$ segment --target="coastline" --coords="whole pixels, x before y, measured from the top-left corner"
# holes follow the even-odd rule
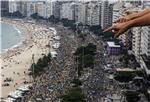
[[[9,47],[10,48],[2,49],[1,47],[1,51],[0,54],[3,54],[8,52],[6,51],[12,50],[17,47],[21,47],[21,46],[25,40],[26,37],[24,36],[28,33],[22,29],[24,31],[20,31],[21,27],[17,26],[14,24],[12,24],[6,21],[1,21],[1,23],[9,24],[9,25],[13,26],[13,27],[18,33],[19,38],[20,36],[20,41],[15,44],[14,45]]]
[[[29,70],[30,67],[32,63],[32,57],[33,53],[35,56],[34,58],[35,62],[38,62],[36,61],[44,55],[42,54],[48,54],[49,52],[49,50],[54,50],[47,47],[45,46],[48,45],[50,43],[51,37],[53,34],[51,30],[49,30],[47,26],[42,26],[39,24],[34,24],[28,23],[24,21],[17,21],[10,19],[2,19],[7,21],[4,22],[7,22],[11,24],[16,26],[21,32],[24,37],[24,39],[20,45],[19,46],[15,46],[13,49],[9,49],[6,53],[1,53],[1,55],[0,62],[2,63],[1,72],[1,85],[7,83],[10,85],[8,86],[1,86],[0,93],[1,91],[0,97],[2,97],[6,98],[10,92],[14,91],[19,87],[25,84],[24,82],[28,82],[28,84],[32,84],[32,77],[28,75],[30,71]],[[9,82],[6,82],[3,81],[7,79],[5,78],[10,78],[13,80]]]
[[[3,52],[1,51],[0,55],[3,56],[7,55],[8,57],[8,54],[14,51],[19,49],[23,49],[26,45],[29,45],[26,43],[29,39],[30,41],[30,36],[31,36],[33,35],[29,35],[29,32],[19,24],[16,24],[16,21],[12,20],[14,19],[2,18],[4,19],[0,22],[8,24],[13,26],[15,30],[16,29],[18,33],[19,30],[19,36],[21,36],[20,41],[19,43],[18,41],[18,43],[14,45],[9,48],[5,49],[1,49],[5,51]],[[21,23],[23,22],[18,22]]]

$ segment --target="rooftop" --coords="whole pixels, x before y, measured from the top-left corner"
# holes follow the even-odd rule
[[[120,71],[131,71],[131,72],[135,71],[135,70],[128,68],[118,68],[115,70]]]
[[[121,47],[121,46],[116,44],[113,42],[107,42],[108,46],[111,47]]]

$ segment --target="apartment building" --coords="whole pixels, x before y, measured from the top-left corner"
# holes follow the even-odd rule
[[[51,1],[46,1],[45,5],[46,7],[46,18],[48,18],[53,15],[53,5]]]
[[[67,3],[62,3],[60,11],[60,19],[67,18],[65,19],[71,20],[75,20],[75,3],[74,2],[70,3],[71,2],[65,2]]]
[[[47,16],[46,11],[46,2],[44,1],[37,1],[35,5],[35,12],[39,14],[38,15],[44,18],[46,18],[46,14]]]
[[[87,3],[85,2],[78,2],[80,3],[76,3],[75,8],[75,20],[76,22],[80,22],[85,25],[86,25],[87,21],[87,15],[86,17],[87,13]]]
[[[104,0],[106,1],[102,1],[101,6],[101,25],[102,29],[106,28],[112,25],[112,21],[113,11],[113,5],[109,3],[109,0]]]
[[[7,14],[9,10],[9,1],[0,1],[1,9],[1,13],[2,17],[3,15],[7,15]]]
[[[18,3],[15,1],[10,1],[9,4],[9,12],[12,13],[17,11],[18,9]]]
[[[87,25],[93,26],[100,25],[100,11],[101,5],[100,5],[96,2],[92,1],[94,2],[89,2],[87,5],[87,16],[86,14],[87,18]]]
[[[147,75],[150,75],[150,27],[142,27],[141,40],[141,47],[140,62],[141,68],[144,69]]]
[[[52,13],[56,19],[57,18],[60,19],[60,11],[62,3],[57,1],[52,1]]]
[[[33,14],[36,13],[36,2],[32,1],[27,1],[27,17],[29,17]]]

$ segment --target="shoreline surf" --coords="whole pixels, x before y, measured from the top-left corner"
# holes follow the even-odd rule
[[[1,25],[2,23],[5,24],[9,25],[13,27],[13,29],[17,31],[17,37],[20,37],[18,38],[19,40],[20,41],[16,42],[17,43],[10,46],[7,48],[2,48],[2,45],[0,49],[0,54],[4,54],[11,50],[12,50],[18,47],[22,47],[21,46],[25,40],[25,31],[21,31],[21,28],[17,27],[15,24],[11,24],[5,21],[0,21]],[[1,40],[2,42],[2,38],[1,36]],[[2,30],[2,27],[1,28]],[[6,40],[7,40],[7,39],[6,38]]]

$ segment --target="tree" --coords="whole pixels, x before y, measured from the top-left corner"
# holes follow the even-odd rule
[[[96,49],[96,45],[95,45],[91,43],[89,43],[88,46],[85,47],[85,46],[78,47],[75,53],[73,54],[77,56],[78,55],[82,54],[87,55],[87,54],[94,55],[95,55]]]
[[[103,38],[107,40],[110,40],[114,38],[114,33],[112,32],[103,32]]]
[[[76,84],[73,86],[77,87],[83,84],[82,83],[79,79],[72,79],[74,80],[70,83]]]
[[[136,75],[132,72],[128,71],[119,71],[121,72],[117,72],[115,75],[114,79],[120,82],[128,82],[132,80],[135,76]]]
[[[79,66],[82,67],[82,66],[86,68],[87,67],[93,67],[94,65],[94,59],[93,55],[92,55],[86,54],[88,55],[83,55],[82,57],[81,54],[78,58],[79,62]]]
[[[51,61],[51,53],[48,53],[47,58],[48,56],[48,62]]]
[[[82,92],[81,88],[76,87],[74,88],[73,88],[70,90],[69,91],[67,94],[62,96],[62,98],[61,102],[87,102],[83,99],[85,99],[85,96]]]
[[[139,93],[135,91],[127,91],[124,93],[126,98],[127,102],[138,102],[140,100]]]
[[[90,51],[89,52],[88,54],[95,55],[96,50],[97,48],[95,47],[97,46],[92,43],[89,43],[86,49],[86,51]]]
[[[37,63],[35,64],[34,62],[31,66],[32,75],[36,77],[37,76],[41,74],[41,73],[45,71],[44,68],[46,68],[48,65],[49,61],[51,61],[51,55],[50,52],[47,56],[45,55],[44,54],[43,58],[38,59]]]
[[[13,11],[12,16],[15,17],[22,18],[24,16],[18,11],[14,12]]]
[[[86,46],[82,46],[78,47],[75,53],[73,54],[76,56],[75,61],[77,61],[78,67],[77,66],[78,70],[77,68],[78,74],[79,77],[81,74],[81,72],[83,69],[84,68],[90,67],[93,68],[95,60],[94,61],[94,57],[96,50],[96,45],[95,45],[91,43],[90,43]]]
[[[55,19],[54,15],[51,15],[48,19],[49,22],[53,22],[53,24]]]
[[[95,34],[100,35],[102,32],[101,26],[97,25],[93,25],[95,26],[90,26],[89,29],[91,31]]]
[[[41,19],[42,17],[38,15],[40,14],[37,13],[35,13],[31,15],[31,18],[36,19]]]

